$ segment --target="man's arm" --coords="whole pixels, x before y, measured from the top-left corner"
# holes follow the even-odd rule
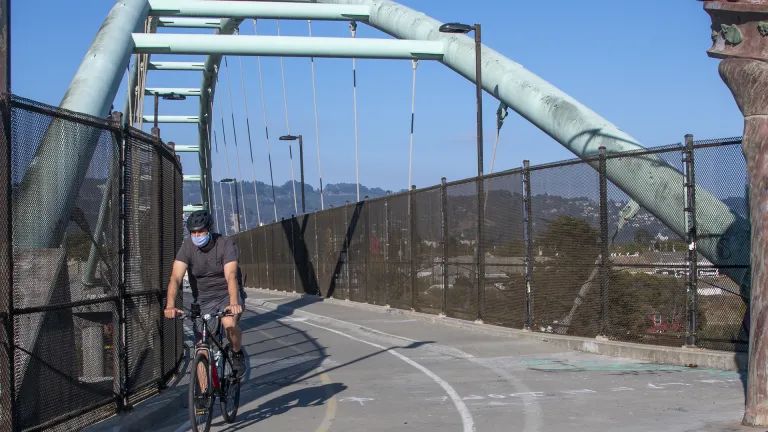
[[[227,287],[230,300],[230,305],[224,310],[229,310],[232,314],[236,315],[242,312],[242,307],[239,303],[239,288],[236,275],[237,275],[238,261],[232,261],[224,264],[224,275],[227,282]]]
[[[167,289],[167,301],[164,313],[166,318],[175,318],[177,313],[181,313],[182,311],[175,308],[175,301],[179,287],[182,283],[183,277],[187,270],[187,264],[181,261],[175,260],[173,265],[172,272]]]

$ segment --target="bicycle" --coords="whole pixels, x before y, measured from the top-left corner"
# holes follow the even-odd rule
[[[194,327],[196,319],[203,319],[202,340],[196,342],[195,353],[190,372],[189,395],[189,406],[190,424],[194,432],[208,432],[213,418],[213,408],[217,395],[220,401],[222,414],[226,423],[234,423],[239,406],[240,392],[240,378],[236,377],[232,361],[232,348],[228,343],[223,347],[223,328],[220,318],[233,315],[228,312],[201,315],[199,304],[193,303],[189,314],[182,314],[179,318],[187,318],[191,320]],[[208,338],[208,322],[214,319],[218,319],[218,338]],[[202,374],[204,374],[205,387],[200,387]],[[213,342],[214,347],[206,343],[209,339]],[[208,361],[213,357],[215,367]]]

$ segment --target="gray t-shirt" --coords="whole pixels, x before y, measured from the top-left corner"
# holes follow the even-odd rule
[[[238,261],[238,250],[232,238],[213,233],[210,241],[205,247],[199,248],[193,244],[190,237],[184,239],[175,259],[187,264],[190,284],[194,296],[199,303],[204,303],[224,300],[229,297],[224,271],[224,265],[234,261]]]

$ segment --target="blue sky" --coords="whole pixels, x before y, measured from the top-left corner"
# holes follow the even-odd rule
[[[640,2],[607,0],[534,2],[489,0],[401,0],[406,5],[443,21],[482,22],[484,42],[577,99],[649,147],[678,142],[689,132],[698,139],[741,135],[743,121],[730,93],[717,74],[717,60],[708,58],[710,20],[698,0],[651,0]],[[12,0],[12,92],[57,106],[93,38],[114,3],[107,0],[77,0],[78,8],[57,0]],[[418,67],[413,182],[420,187],[439,183],[443,175],[450,181],[472,176],[476,170],[474,85],[437,63],[422,61]],[[410,61],[358,60],[358,112],[361,184],[399,191],[407,186],[412,67]],[[355,182],[351,59],[316,59],[322,171],[325,183]],[[291,133],[305,135],[305,180],[315,187],[318,183],[317,154],[309,59],[284,59]],[[519,167],[525,158],[536,164],[574,157],[567,150],[511,111],[500,136],[495,171]],[[276,138],[287,132],[279,58],[261,58],[275,181],[279,185],[291,179],[287,145]],[[222,74],[220,92],[229,153],[230,176],[236,176],[239,161],[244,180],[252,179],[238,58],[228,58],[239,150],[235,153],[226,76]],[[242,58],[257,180],[269,183],[269,176],[257,62],[255,58]],[[200,87],[199,72],[153,72],[148,79],[148,87]],[[495,112],[499,102],[487,94],[484,99],[485,172],[490,168],[495,132]],[[193,125],[161,125],[163,139],[181,144],[194,144],[198,136]],[[314,36],[350,37],[347,23],[313,22]],[[197,98],[179,102],[162,102],[161,114],[197,114]],[[307,35],[306,21],[280,21],[282,35]],[[276,21],[259,21],[259,34],[276,34]],[[198,173],[196,158],[183,156],[184,173]],[[361,24],[357,37],[389,37]],[[219,100],[215,102],[219,151],[223,152]],[[250,20],[242,25],[242,34],[254,34]],[[124,86],[116,98],[115,109],[122,109]],[[295,148],[294,169],[298,180],[298,156]],[[172,60],[197,60],[201,57],[176,57]],[[218,164],[226,177],[223,155]],[[153,56],[153,60],[170,60],[170,56]],[[152,112],[149,99],[144,112]]]

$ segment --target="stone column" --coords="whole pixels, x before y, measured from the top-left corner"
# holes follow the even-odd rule
[[[720,75],[733,94],[735,100],[745,119],[742,145],[750,187],[751,249],[751,282],[749,321],[749,364],[745,412],[743,420],[744,425],[768,426],[768,341],[766,329],[768,322],[768,237],[768,152],[768,87],[768,0],[731,0],[727,1],[706,1],[703,7],[712,19],[711,36],[714,46],[707,52],[711,57],[724,59],[719,66]]]

